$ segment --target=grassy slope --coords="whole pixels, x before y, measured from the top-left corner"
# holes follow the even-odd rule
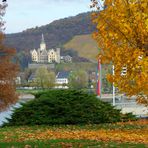
[[[71,49],[69,48],[76,50],[78,52],[79,56],[87,58],[91,60],[96,61],[97,59],[96,57],[98,53],[98,49],[97,44],[95,41],[95,40],[92,39],[91,35],[79,35],[77,36],[76,36],[71,40],[64,45],[64,47],[67,49]]]

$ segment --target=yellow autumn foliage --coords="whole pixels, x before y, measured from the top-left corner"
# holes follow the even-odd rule
[[[97,31],[93,34],[93,38],[97,41],[98,45],[101,50],[98,57],[101,57],[102,63],[109,63],[115,65],[115,72],[114,76],[110,74],[108,77],[110,81],[114,83],[118,88],[122,92],[129,96],[137,96],[137,101],[146,105],[148,105],[148,1],[146,0],[103,0],[104,9],[100,9],[101,2],[98,0],[92,0],[92,7],[96,7],[97,11],[92,13],[92,21],[96,26]],[[122,74],[124,66],[126,69],[126,73]]]
[[[127,122],[112,124],[110,125],[110,128],[103,128],[104,127],[97,129],[93,128],[96,126],[97,128],[97,125],[88,125],[83,127],[82,129],[75,126],[59,127],[54,128],[52,127],[41,127],[43,126],[30,127],[24,126],[26,127],[16,127],[8,129],[5,128],[0,130],[1,137],[0,138],[0,142],[8,142],[6,143],[14,142],[18,142],[35,141],[39,140],[40,141],[44,141],[56,139],[69,139],[80,140],[78,139],[93,140],[107,142],[115,141],[116,142],[123,143],[121,142],[139,143],[148,144],[148,129],[147,124],[148,126],[148,121],[146,120],[142,121],[141,119],[141,121]],[[136,128],[135,130],[133,126],[137,127]],[[113,128],[111,128],[111,127],[115,127]],[[87,128],[89,127],[90,129]]]

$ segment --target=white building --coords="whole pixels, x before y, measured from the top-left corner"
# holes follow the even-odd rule
[[[69,76],[69,72],[65,71],[61,72],[57,72],[59,73],[56,75],[56,88],[63,88],[67,89],[69,87],[67,86],[69,81],[68,80]]]
[[[46,43],[45,43],[43,34],[42,33],[42,38],[41,40],[40,47],[39,49],[35,49],[31,50],[31,54],[32,62],[39,63],[54,63],[52,62],[60,63],[60,48],[54,49],[46,49]]]
[[[70,63],[72,63],[72,57],[69,55],[65,55],[67,56],[61,56],[61,62]]]

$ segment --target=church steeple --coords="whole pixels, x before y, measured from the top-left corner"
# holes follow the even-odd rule
[[[42,32],[42,36],[41,43],[45,43],[44,36]]]
[[[45,42],[43,32],[42,35],[40,46],[40,50],[46,50],[46,43]]]

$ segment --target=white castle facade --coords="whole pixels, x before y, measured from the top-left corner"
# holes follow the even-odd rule
[[[60,48],[52,49],[46,49],[46,45],[43,34],[42,33],[42,38],[41,40],[40,47],[39,49],[35,49],[31,50],[31,54],[32,62],[39,63],[52,63],[57,62],[55,63],[60,63]]]

